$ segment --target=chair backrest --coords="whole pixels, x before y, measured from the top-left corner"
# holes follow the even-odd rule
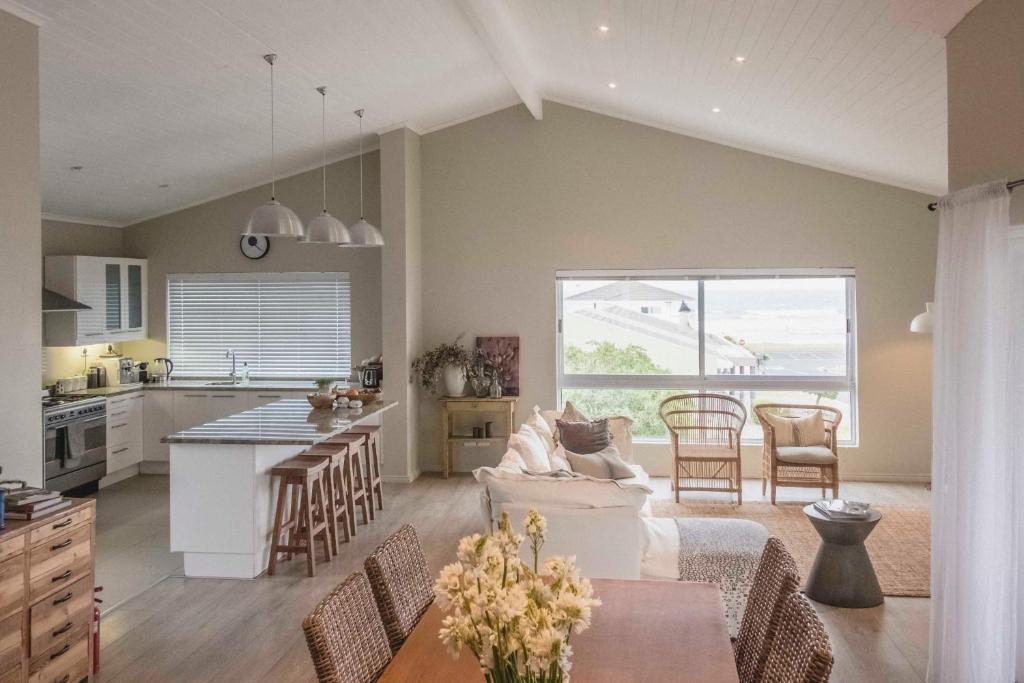
[[[841,411],[831,406],[804,404],[762,403],[754,406],[754,412],[757,420],[763,427],[767,422],[762,418],[766,414],[789,418],[801,418],[816,413],[820,413],[825,424],[827,437],[829,441],[828,446],[835,447],[833,439],[843,416]],[[768,430],[764,430],[767,439]]]
[[[367,683],[377,680],[392,658],[392,653],[367,577],[360,571],[348,577],[329,594],[303,621],[303,629],[320,683]]]
[[[827,633],[811,604],[800,593],[794,593],[785,600],[775,635],[769,649],[761,680],[767,683],[824,683],[828,680],[834,661]]]
[[[381,544],[366,560],[364,564],[390,644],[392,652],[397,652],[434,599],[433,584],[428,566],[414,528],[410,525],[404,525]]]
[[[752,584],[741,623],[735,649],[737,669],[741,683],[758,683],[762,678],[765,660],[779,623],[782,609],[788,598],[799,590],[800,580],[796,563],[779,538],[771,537],[766,544]]]
[[[659,414],[669,431],[673,441],[681,445],[700,446],[734,446],[738,443],[747,415],[746,409],[740,401],[728,395],[709,393],[689,393],[669,397],[660,403]]]

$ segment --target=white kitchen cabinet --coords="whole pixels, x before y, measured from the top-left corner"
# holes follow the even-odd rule
[[[248,391],[231,392],[225,391],[212,391],[210,394],[208,416],[203,422],[209,422],[243,412],[249,409],[249,404]]]
[[[305,399],[307,392],[303,391],[286,391],[264,390],[256,390],[247,392],[249,395],[248,408],[252,409],[284,399]]]
[[[175,432],[174,413],[174,396],[175,392],[163,390],[144,391],[144,426],[143,459],[147,461],[161,461],[165,462],[169,460],[169,444],[161,443],[161,439]]]
[[[108,475],[138,463],[143,459],[144,437],[144,397],[142,391],[114,396],[107,398],[107,469]]]
[[[207,422],[210,411],[210,403],[209,392],[186,390],[173,391],[173,403],[174,433]]]
[[[46,346],[73,346],[109,342],[119,342],[145,339],[147,334],[146,260],[109,257],[75,256],[46,256],[45,261],[45,287],[90,306],[90,310],[75,312],[52,312],[44,314],[44,342]]]

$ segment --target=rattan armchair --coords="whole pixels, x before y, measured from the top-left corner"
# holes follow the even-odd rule
[[[392,652],[397,652],[434,600],[433,581],[414,528],[410,525],[404,525],[381,544],[366,560],[364,564],[390,644]]]
[[[803,595],[795,592],[784,601],[777,628],[766,658],[762,677],[757,680],[767,683],[824,683],[828,681],[834,661],[828,636],[815,610]]]
[[[728,395],[708,393],[691,393],[669,397],[660,403],[659,413],[669,432],[673,457],[673,486],[675,490],[675,501],[679,503],[680,491],[711,491],[736,493],[738,502],[742,505],[742,485],[740,447],[740,437],[748,413],[740,401]]]
[[[748,598],[735,645],[735,654],[740,683],[759,683],[762,679],[769,646],[773,642],[781,617],[782,610],[788,598],[799,591],[800,582],[798,570],[795,561],[778,538],[771,537],[766,544]]]
[[[360,571],[348,577],[329,594],[303,621],[303,629],[319,683],[369,683],[377,680],[392,658],[392,651],[367,577]]]
[[[839,463],[837,446],[839,425],[843,414],[837,409],[828,406],[791,404],[760,404],[753,408],[763,430],[762,495],[766,493],[766,488],[770,483],[772,504],[776,503],[776,490],[780,487],[820,487],[823,498],[826,494],[826,489],[831,488],[834,499],[839,496],[839,484],[838,471]],[[821,445],[797,446],[780,446],[776,430],[764,415],[768,414],[786,419],[801,419],[814,413],[821,414],[825,429],[825,443]]]

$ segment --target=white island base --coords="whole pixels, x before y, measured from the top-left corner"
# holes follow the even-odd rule
[[[382,412],[396,404],[379,405],[360,411],[311,411],[306,401],[284,400],[174,434],[164,439],[170,446],[170,550],[184,554],[184,572],[187,577],[207,577],[252,579],[266,571],[274,519],[276,489],[270,473],[273,467],[305,450],[311,445],[358,424],[381,424]]]

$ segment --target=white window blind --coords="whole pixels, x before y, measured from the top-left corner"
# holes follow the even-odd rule
[[[168,354],[175,363],[175,376],[221,376],[230,373],[230,360],[225,357],[228,349],[236,351],[240,373],[244,361],[253,377],[280,378],[348,377],[351,364],[351,293],[348,273],[250,273],[244,274],[182,274],[168,276],[167,298]]]

